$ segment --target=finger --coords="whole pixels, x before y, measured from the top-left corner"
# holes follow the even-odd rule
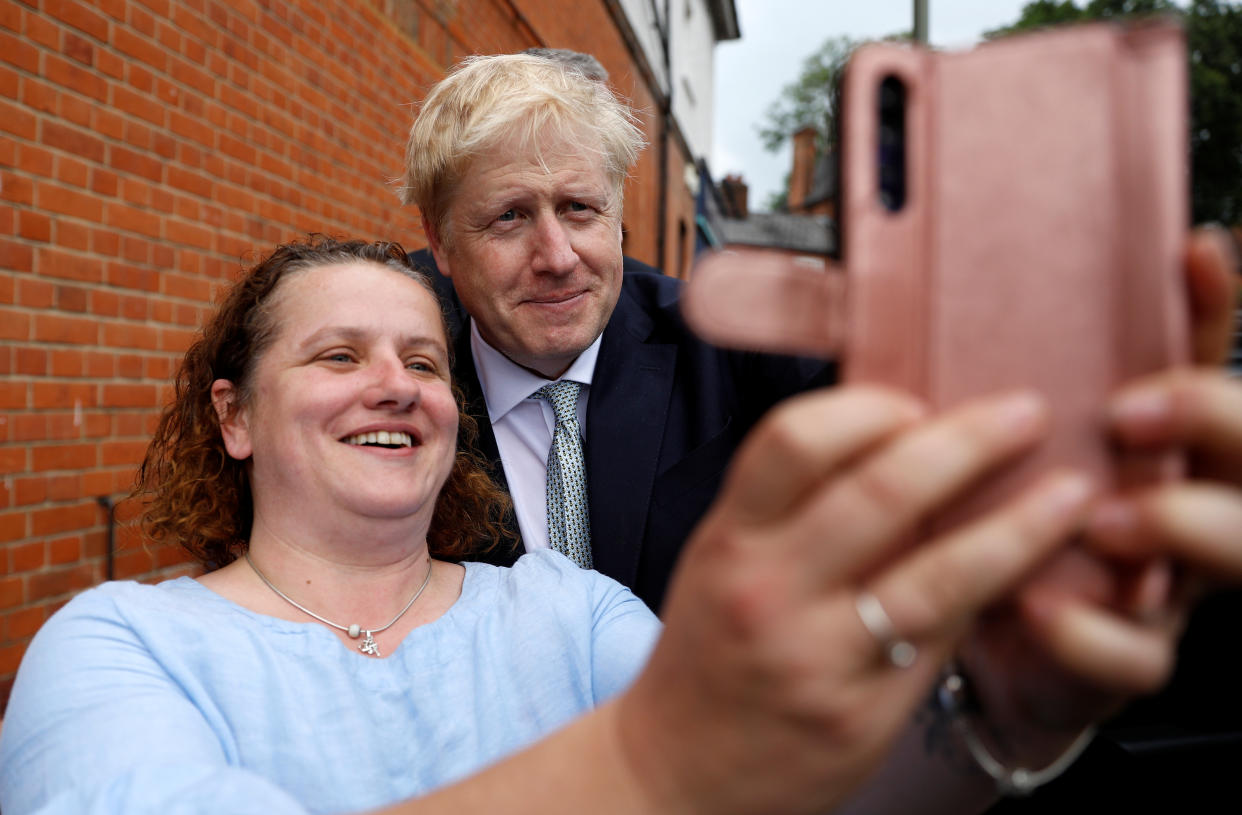
[[[716,505],[739,524],[759,523],[784,516],[808,494],[845,463],[920,417],[924,409],[911,397],[878,388],[857,386],[805,394],[778,405],[751,433],[735,457]]]
[[[1100,688],[1127,694],[1147,693],[1155,690],[1166,682],[1174,666],[1176,641],[1181,625],[1180,614],[1157,623],[1142,624],[1114,614],[1099,607],[1080,603],[1062,596],[1057,603],[1040,606],[1032,604],[1023,606],[1032,638],[1063,668]]]
[[[1234,241],[1225,229],[1218,227],[1205,227],[1197,230],[1192,234],[1187,252],[1186,277],[1192,321],[1193,357],[1196,363],[1206,365],[1220,364],[1226,359],[1233,340],[1236,279],[1238,266]]]
[[[977,521],[910,553],[875,580],[873,592],[892,616],[895,629],[914,641],[946,629],[956,629],[1017,584],[1071,537],[1086,513],[1092,487],[1090,480],[1078,473],[1060,473],[1046,477],[1005,506]]]
[[[811,356],[833,356],[842,349],[845,324],[845,276],[838,270],[827,269],[821,264],[808,264],[774,251],[732,250],[710,254],[696,263],[681,301],[683,314],[695,332],[708,341],[723,346]]]
[[[1112,558],[1139,559],[1165,555],[1184,561],[1209,575],[1221,578],[1242,579],[1242,491],[1204,482],[1189,482],[1161,487],[1131,496],[1111,498],[1093,511],[1086,527],[1088,544]]]
[[[1002,462],[1029,448],[1038,439],[1047,418],[1043,401],[1028,391],[975,401],[900,434],[844,472],[806,504],[806,511],[791,517],[781,533],[788,538],[801,541],[832,541],[808,551],[808,576],[832,575],[835,580],[845,580],[879,563],[903,542],[904,536],[931,512],[940,509],[966,486]]]
[[[1121,443],[1138,447],[1183,444],[1213,450],[1216,454],[1242,459],[1242,383],[1209,368],[1166,372],[1142,379],[1124,388],[1110,400],[1108,417]]]

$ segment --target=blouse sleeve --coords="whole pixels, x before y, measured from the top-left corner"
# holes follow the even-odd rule
[[[592,573],[596,579],[592,654],[595,700],[598,705],[628,688],[641,672],[662,630],[662,626],[655,614],[628,589],[610,578]]]
[[[205,712],[196,707],[105,594],[95,590],[81,595],[52,617],[33,639],[16,678],[0,738],[0,809],[7,815],[31,813],[231,813],[235,812],[300,813],[307,811],[284,791],[255,774],[232,765],[221,740],[216,736]]]

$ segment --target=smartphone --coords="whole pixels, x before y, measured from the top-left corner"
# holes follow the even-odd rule
[[[1181,29],[1174,21],[1158,20],[1135,25],[1089,24],[997,40],[964,52],[939,52],[895,44],[863,45],[850,59],[843,78],[840,153],[839,245],[846,278],[843,370],[846,381],[885,384],[921,395],[938,409],[1006,388],[1032,388],[1047,394],[1052,408],[1050,437],[1038,452],[964,504],[993,502],[1037,471],[1068,464],[1090,472],[1102,485],[1120,487],[1178,475],[1177,456],[1120,458],[1104,431],[1102,410],[1109,394],[1123,381],[1187,361],[1189,350],[1188,306],[1183,287],[1184,244],[1189,222],[1186,54]]]

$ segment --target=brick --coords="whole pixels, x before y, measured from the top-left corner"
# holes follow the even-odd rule
[[[27,244],[0,237],[0,269],[12,272],[29,272],[33,270],[33,248]]]
[[[20,410],[28,407],[29,385],[24,382],[0,381],[0,408],[7,410]],[[0,455],[7,451],[0,449]]]
[[[75,286],[57,285],[56,290],[56,308],[63,311],[78,312],[85,312],[87,308],[88,296],[88,290]]]
[[[0,129],[17,137],[27,139],[35,139],[37,126],[37,120],[34,114],[28,110],[5,100],[0,99]],[[3,54],[3,44],[0,42],[0,54]],[[9,200],[13,200],[11,196],[5,195]],[[6,176],[6,183],[11,183]]]
[[[170,219],[166,224],[165,231],[165,239],[173,243],[193,246],[207,250],[212,249],[215,235],[214,231],[195,224]]]
[[[158,291],[159,285],[159,276],[155,271],[121,263],[109,263],[106,267],[106,276],[105,281],[110,285],[131,289],[152,292]],[[125,242],[123,239],[122,245],[124,249]]]
[[[150,553],[141,549],[133,549],[125,551],[117,551],[114,560],[114,574],[116,579],[129,579],[151,571],[154,566],[154,559]]]
[[[90,353],[85,355],[85,375],[96,378],[109,378],[115,375],[115,356],[110,353]]]
[[[95,254],[104,256],[115,257],[119,252],[120,236],[108,229],[96,229],[92,231],[91,242],[92,249]]]
[[[35,382],[31,383],[31,406],[36,409],[66,409],[71,410],[85,408],[96,407],[96,385],[73,382]]]
[[[42,541],[28,542],[6,546],[7,554],[8,574],[14,574],[32,571],[42,568],[46,563],[45,546]]]
[[[104,210],[102,203],[97,197],[57,184],[45,181],[39,183],[37,188],[38,206],[55,213],[79,218],[90,221],[99,222],[103,216]]]
[[[161,237],[161,218],[156,214],[123,204],[111,202],[106,205],[105,210],[107,221],[119,229],[138,233],[148,237],[157,239]]]
[[[47,619],[47,611],[43,606],[20,609],[5,614],[3,621],[3,636],[4,640],[11,642],[32,637]]]
[[[0,541],[13,541],[26,537],[26,524],[27,516],[25,512],[20,511],[0,513]]]
[[[27,452],[24,448],[4,447],[0,447],[0,473],[7,474],[25,471],[27,464]]]
[[[49,83],[34,79],[26,79],[22,86],[20,101],[30,109],[46,113],[54,113],[57,109],[60,91]]]
[[[12,441],[47,441],[47,414],[17,414],[10,417],[9,424],[12,428]],[[24,469],[26,459],[25,450],[23,450],[20,460]]]
[[[166,70],[168,57],[167,53],[155,43],[120,26],[114,27],[110,45],[117,50],[141,63],[148,65],[162,72]]]
[[[114,317],[119,315],[119,296],[115,291],[95,289],[90,292],[89,309],[92,314],[101,317]]]
[[[88,185],[91,165],[69,156],[62,155],[57,159],[55,177],[62,183],[72,187],[85,189]]]
[[[42,9],[45,13],[94,38],[102,41],[107,39],[108,29],[108,22],[102,15],[80,3],[67,0],[43,0]]]
[[[149,96],[137,93],[122,86],[114,86],[112,90],[113,105],[118,109],[158,126],[163,126],[165,118],[165,108],[160,102]]]
[[[53,302],[54,288],[51,283],[42,280],[25,278],[18,282],[17,302],[21,305],[32,308],[50,308]],[[4,242],[0,240],[0,246]]]
[[[82,498],[81,479],[78,474],[64,474],[47,477],[47,492],[49,501],[62,502],[76,500]]]
[[[143,367],[143,357],[136,354],[118,354],[116,362],[116,375],[121,378],[134,379],[142,378]]]
[[[151,385],[125,384],[106,384],[102,386],[101,407],[154,407],[158,405],[156,388]]]
[[[19,506],[25,506],[44,503],[48,500],[48,484],[47,479],[41,476],[33,476],[17,479],[14,483],[13,495],[14,503]],[[42,565],[42,560],[40,555],[40,561],[38,565]]]
[[[31,513],[32,534],[38,536],[61,534],[74,530],[90,527],[100,522],[100,508],[93,501],[65,506],[59,506],[41,510],[36,510]]]
[[[143,153],[114,145],[111,149],[109,159],[109,166],[118,171],[137,175],[159,183],[163,177],[163,165],[156,159]]]
[[[27,579],[27,602],[30,602],[73,594],[89,587],[95,582],[95,569],[92,565],[80,564],[72,567],[33,573]]]
[[[39,74],[39,64],[38,49],[29,42],[6,31],[0,31],[0,59],[32,74]]]
[[[42,348],[32,347],[17,347],[15,351],[15,369],[17,374],[25,376],[46,376],[48,369],[48,352]],[[5,318],[0,314],[0,323]]]
[[[27,643],[17,643],[7,644],[0,645],[0,675],[12,674],[16,672],[26,651]]]
[[[11,340],[27,340],[31,338],[31,315],[26,312],[5,308],[0,308],[0,339]]]
[[[94,48],[88,40],[70,32],[63,32],[61,52],[71,59],[87,67],[92,67],[94,63]]]
[[[48,247],[37,249],[36,256],[39,275],[89,282],[102,282],[104,275],[102,261],[89,255],[75,254]]]
[[[32,464],[32,472],[44,472],[56,470],[68,470],[89,468],[96,465],[97,457],[96,445],[90,444],[59,444],[46,446],[35,446],[31,448]]]
[[[78,377],[84,374],[84,354],[79,348],[60,349],[52,349],[50,357],[51,375],[57,377]]]
[[[53,83],[87,96],[101,103],[108,103],[108,83],[96,73],[51,53],[44,53],[43,58],[43,75]]]
[[[85,252],[89,251],[90,245],[90,228],[78,222],[59,220],[56,225],[56,235],[55,242],[58,247]]]
[[[127,323],[110,323],[102,324],[102,332],[101,343],[107,347],[136,348],[155,350],[160,347],[159,337],[156,329],[150,326]]]
[[[89,129],[93,127],[94,112],[98,105],[92,100],[88,100],[73,94],[63,94],[59,97],[57,110],[59,115],[66,120],[81,127]]]
[[[147,446],[147,440],[129,441],[106,442],[101,445],[101,465],[107,467],[114,467],[124,465],[137,465],[143,459]]]
[[[51,219],[46,213],[24,210],[19,215],[17,235],[31,241],[48,242],[51,238]]]
[[[5,609],[15,607],[21,604],[24,598],[23,583],[22,579],[17,577],[5,577],[0,580],[0,607]]]

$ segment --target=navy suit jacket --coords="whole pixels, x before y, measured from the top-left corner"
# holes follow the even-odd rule
[[[686,327],[679,310],[680,282],[627,257],[619,301],[604,331],[588,401],[584,448],[595,568],[628,586],[657,612],[682,545],[715,496],[729,460],[744,435],[773,403],[807,388],[830,384],[835,380],[835,366],[824,361],[725,351],[702,342]],[[454,376],[465,397],[466,409],[479,423],[479,447],[493,467],[493,475],[503,486],[505,479],[472,356],[466,313],[447,279],[437,271],[429,251],[421,250],[410,255],[415,264],[430,271],[447,309],[454,348]],[[523,550],[484,554],[478,558],[503,564],[512,562]]]

